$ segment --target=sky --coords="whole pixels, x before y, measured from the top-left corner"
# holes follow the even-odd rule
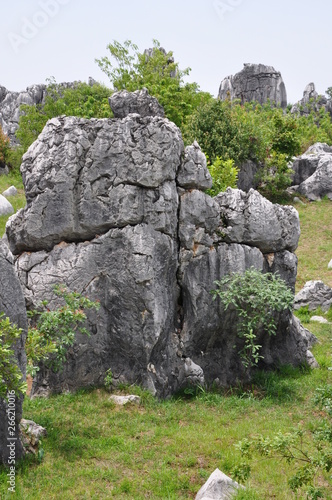
[[[46,82],[48,78],[54,77],[57,82],[81,80],[87,82],[89,77],[110,86],[107,76],[99,68],[94,59],[109,55],[106,46],[115,40],[121,43],[128,39],[137,44],[141,52],[152,45],[152,40],[156,38],[167,51],[173,51],[175,60],[182,70],[190,66],[191,71],[187,81],[198,83],[201,90],[207,91],[216,97],[222,78],[241,71],[244,63],[260,63],[272,66],[281,73],[286,86],[288,102],[293,104],[302,97],[305,86],[311,82],[315,83],[317,91],[322,94],[332,85],[332,66],[331,62],[332,40],[331,20],[332,16],[332,4],[331,0],[155,0],[14,0],[2,3],[0,25],[0,63],[1,71],[0,84],[9,90],[20,91],[33,84]]]

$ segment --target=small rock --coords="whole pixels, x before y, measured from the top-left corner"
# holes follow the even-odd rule
[[[0,195],[0,216],[5,215],[9,215],[14,213],[14,209],[13,207],[6,198],[2,195]]]
[[[21,419],[20,424],[20,428],[22,441],[26,451],[36,454],[37,453],[40,441],[41,438],[47,435],[46,429],[31,420]]]
[[[310,319],[310,321],[314,322],[318,322],[324,324],[328,324],[328,320],[325,318],[321,316],[312,316]]]
[[[236,495],[238,488],[245,488],[227,476],[217,468],[210,476],[206,483],[202,487],[197,494],[194,500],[227,500],[232,498]]]
[[[129,403],[140,404],[141,399],[139,396],[135,395],[119,396],[121,395],[111,395],[109,399],[115,403],[115,404],[123,406]]]
[[[16,196],[17,194],[17,190],[15,186],[10,186],[9,188],[2,193],[2,195],[6,197],[11,196]]]
[[[294,197],[293,201],[294,203],[298,203],[304,206],[306,206],[306,205],[300,198],[296,197]]]
[[[325,312],[326,312],[332,304],[332,289],[328,286],[324,284],[321,280],[312,280],[305,283],[304,287],[297,293],[294,299],[294,309],[297,310],[301,307],[308,307],[311,312],[319,307]]]
[[[307,358],[307,362],[309,366],[313,369],[315,368],[319,368],[319,364],[318,363],[313,355],[310,350],[307,350],[306,356]]]
[[[332,259],[331,259],[328,265],[328,269],[332,269]]]

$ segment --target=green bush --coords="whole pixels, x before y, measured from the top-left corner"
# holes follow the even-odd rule
[[[211,189],[207,190],[207,193],[211,196],[215,196],[219,193],[225,191],[227,187],[236,188],[237,184],[238,176],[239,169],[234,165],[234,160],[222,160],[221,158],[217,157],[214,162],[214,163],[208,166],[213,181],[213,185]]]
[[[6,398],[8,391],[14,391],[18,395],[26,390],[26,384],[22,377],[22,373],[17,365],[15,357],[14,348],[15,343],[19,340],[22,334],[22,330],[15,325],[12,325],[8,317],[5,317],[2,312],[0,315],[0,398]]]
[[[62,115],[71,116],[76,116],[84,118],[107,118],[112,116],[111,110],[109,106],[108,99],[112,91],[104,86],[99,84],[89,85],[85,83],[78,83],[72,88],[64,88],[51,79],[46,89],[45,103],[38,105],[22,105],[20,109],[23,113],[19,120],[19,125],[16,135],[20,143],[20,148],[13,153],[13,161],[17,163],[18,157],[22,155],[37,138],[50,118]]]
[[[8,136],[5,134],[0,125],[0,165],[4,165],[7,163],[8,157],[10,150],[10,142]]]
[[[238,320],[237,331],[239,338],[244,339],[244,348],[239,352],[243,365],[247,368],[256,366],[262,357],[259,353],[261,346],[257,344],[257,337],[259,333],[263,331],[271,336],[276,334],[277,327],[275,314],[284,310],[291,309],[294,297],[293,294],[286,284],[278,275],[270,273],[263,273],[252,267],[243,273],[233,273],[225,276],[220,280],[215,282],[217,289],[212,291],[214,298],[218,297],[226,310],[230,307],[234,308],[238,314]]]
[[[54,288],[55,295],[63,299],[64,305],[54,310],[49,310],[47,301],[43,301],[41,305],[42,310],[34,310],[27,312],[30,319],[30,325],[33,321],[34,325],[29,327],[26,345],[26,350],[28,362],[28,372],[34,374],[38,369],[38,364],[41,360],[50,368],[54,371],[59,371],[62,367],[65,360],[68,348],[74,344],[76,332],[83,333],[89,335],[87,329],[83,326],[86,319],[86,315],[83,309],[99,309],[100,304],[92,301],[78,293],[68,291],[64,285],[59,285]]]

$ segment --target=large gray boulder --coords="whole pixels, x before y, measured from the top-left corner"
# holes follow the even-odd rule
[[[156,98],[149,95],[147,89],[144,89],[133,92],[129,92],[125,90],[115,93],[109,98],[109,103],[115,118],[124,118],[131,113],[137,113],[143,117],[150,116],[157,116],[164,117],[164,110]]]
[[[17,342],[15,348],[15,354],[17,363],[22,373],[22,377],[25,377],[26,369],[26,358],[24,349],[27,330],[27,318],[24,298],[21,285],[16,275],[12,256],[4,242],[0,240],[0,312],[10,319],[11,322],[22,329],[22,336]],[[7,401],[0,399],[0,463],[10,465],[8,459],[15,455],[15,461],[23,456],[23,448],[19,436],[19,425],[22,415],[22,407],[23,397],[13,399],[12,397]],[[15,431],[13,435],[9,434],[9,428],[7,410],[11,411],[10,416],[15,415]]]
[[[269,253],[284,250],[295,251],[297,247],[300,233],[298,212],[292,206],[282,206],[273,204],[263,197],[256,191],[252,189],[247,193],[240,190],[235,190],[231,188],[227,188],[225,192],[219,194],[214,200],[220,205],[224,225],[223,232],[225,235],[224,241],[231,243],[244,243],[251,246],[256,246],[264,253]]]
[[[229,76],[223,79],[220,85],[218,97],[222,100],[229,99],[239,99],[244,102],[256,101],[263,104],[269,101],[273,104],[286,108],[287,102],[286,88],[280,73],[271,66],[267,66],[262,64],[244,64],[244,68],[233,76]]]
[[[311,312],[319,307],[325,312],[328,311],[332,304],[332,288],[326,285],[320,280],[312,280],[305,283],[304,287],[297,293],[294,299],[294,309],[298,310],[302,307],[307,307]]]
[[[302,194],[312,201],[318,200],[325,196],[332,200],[332,147],[322,143],[317,143],[312,146],[302,155],[295,159],[292,165],[293,172],[292,186],[289,190],[298,192]]]
[[[241,344],[236,333],[236,315],[231,311],[225,312],[211,294],[215,281],[230,272],[243,271],[252,266],[263,271],[278,272],[293,290],[295,284],[297,259],[293,253],[300,233],[297,212],[289,207],[274,206],[253,190],[247,194],[237,190],[230,190],[214,199],[203,192],[210,182],[205,160],[197,143],[184,149],[179,128],[162,117],[131,114],[121,119],[89,120],[61,117],[50,121],[25,156],[22,167],[27,199],[27,207],[11,218],[7,225],[7,235],[11,249],[17,256],[16,265],[29,308],[34,308],[45,298],[53,308],[59,305],[51,290],[58,282],[101,302],[100,312],[88,312],[89,337],[79,335],[62,372],[56,374],[42,366],[34,383],[33,391],[40,394],[102,384],[106,371],[112,369],[114,383],[141,383],[153,393],[164,397],[187,385],[218,383],[228,385],[249,376],[241,364],[238,354]],[[294,327],[289,312],[278,316],[278,335],[272,340],[262,331],[259,340],[264,350],[264,364],[269,367],[283,362],[297,364],[306,362],[309,342]]]

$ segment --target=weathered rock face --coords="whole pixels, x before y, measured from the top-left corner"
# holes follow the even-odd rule
[[[316,310],[319,306],[325,313],[332,305],[332,289],[328,286],[324,284],[321,280],[312,280],[305,283],[304,287],[296,294],[294,301],[294,309],[297,309],[308,306],[309,311]]]
[[[78,336],[75,346],[71,349],[63,372],[56,374],[42,368],[35,383],[34,392],[58,391],[102,383],[106,372],[110,367],[115,382],[141,383],[159,396],[166,396],[187,384],[213,382],[229,385],[245,375],[237,352],[241,346],[236,337],[236,318],[233,312],[225,312],[211,294],[215,281],[231,271],[242,271],[251,266],[266,271],[279,272],[292,288],[295,283],[297,261],[294,254],[299,234],[298,218],[295,209],[273,205],[253,190],[248,193],[231,189],[214,199],[201,191],[211,184],[204,157],[197,143],[184,149],[180,132],[174,124],[161,117],[131,114],[122,119],[86,120],[75,118],[60,118],[49,121],[40,137],[26,153],[22,167],[28,206],[9,220],[7,234],[12,251],[18,255],[16,265],[29,308],[35,306],[42,300],[49,299],[52,306],[57,305],[51,290],[54,284],[62,283],[101,302],[100,312],[88,313],[90,337]],[[281,362],[297,364],[306,360],[309,341],[294,325],[289,313],[280,315],[277,338],[269,339],[263,332],[259,341],[263,346],[266,366]]]
[[[9,138],[11,143],[15,145],[18,141],[15,135],[18,128],[19,120],[21,114],[20,107],[22,104],[33,105],[43,104],[47,93],[47,88],[45,84],[36,84],[27,87],[25,91],[19,92],[13,92],[8,90],[4,87],[0,85],[0,125]],[[71,88],[75,86],[77,82],[66,82],[59,84],[59,89]],[[89,84],[92,85],[97,82],[89,79]]]
[[[18,143],[15,135],[18,125],[20,114],[20,106],[23,104],[33,105],[34,104],[41,104],[45,96],[46,85],[34,85],[27,87],[26,91],[18,92],[13,92],[9,91],[4,87],[0,87],[0,125],[5,133],[8,135],[12,144]]]
[[[287,106],[287,100],[286,89],[280,73],[275,70],[272,66],[267,66],[260,64],[244,64],[244,68],[233,76],[229,76],[222,80],[219,90],[219,97],[222,101],[229,97],[232,99],[241,99],[242,102],[256,101],[263,104],[268,101],[284,108]]]
[[[322,143],[316,143],[307,150],[304,154],[300,156],[293,162],[292,167],[294,172],[293,177],[291,191],[295,191],[302,194],[312,201],[318,200],[325,196],[332,200],[332,147]]]
[[[312,111],[318,112],[322,108],[323,108],[332,115],[332,103],[324,96],[318,94],[315,88],[315,84],[312,82],[306,86],[304,90],[302,99],[293,105],[291,109],[291,113],[308,116]]]
[[[164,117],[164,110],[157,100],[157,99],[149,95],[147,89],[140,90],[142,91],[129,92],[125,90],[113,94],[109,99],[110,104],[115,118],[124,118],[131,113],[138,113],[141,117],[152,116],[159,116]]]
[[[22,335],[15,347],[15,353],[18,365],[22,372],[25,377],[26,364],[26,360],[24,348],[27,329],[27,320],[24,297],[20,283],[15,272],[12,256],[4,242],[0,241],[0,312],[2,312],[10,319],[12,323],[23,329]],[[23,398],[16,398],[15,403],[10,398],[9,402],[11,411],[14,409],[16,425],[16,431],[14,435],[9,435],[7,410],[9,405],[4,400],[0,400],[0,463],[7,464],[10,452],[8,445],[14,443],[15,451],[15,458],[18,459],[23,455],[23,449],[19,437],[19,425],[22,415],[22,406]],[[9,440],[9,438],[16,438],[16,440]]]

